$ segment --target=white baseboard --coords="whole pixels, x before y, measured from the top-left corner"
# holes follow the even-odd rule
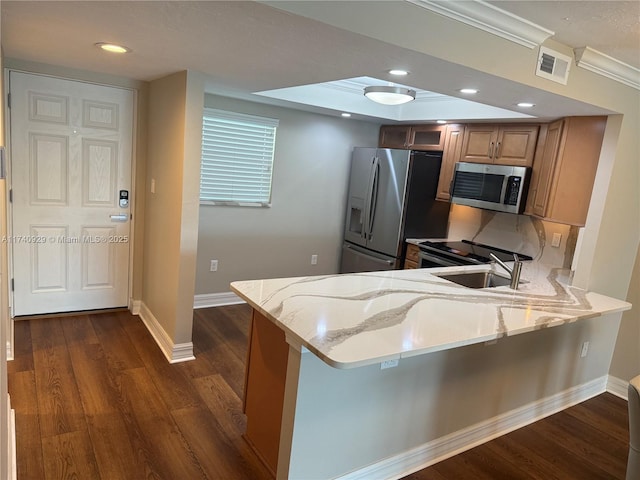
[[[540,400],[472,426],[437,439],[415,448],[340,477],[340,480],[398,479],[505,434],[539,420],[604,392],[608,383],[607,375],[597,379]]]
[[[194,295],[194,309],[214,307],[246,303],[242,299],[232,292],[225,292],[221,293],[205,294]]]
[[[16,435],[16,425],[15,410],[11,408],[10,413],[10,436],[9,440],[10,446],[10,455],[9,459],[11,463],[10,468],[9,478],[13,480],[17,480],[17,458]]]
[[[165,356],[170,363],[177,363],[196,359],[193,353],[193,342],[174,344],[172,340],[153,314],[145,304],[141,301],[139,315],[143,322]]]
[[[16,425],[15,410],[11,408],[11,398],[9,394],[7,394],[7,418],[8,422],[7,426],[8,430],[7,454],[6,477],[7,479],[16,480],[17,478],[16,431]]]
[[[606,390],[610,393],[619,397],[625,400],[628,400],[628,388],[629,382],[613,376],[608,374],[607,381]]]

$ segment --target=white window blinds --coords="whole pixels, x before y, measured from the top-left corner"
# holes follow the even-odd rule
[[[276,127],[279,120],[205,108],[203,118],[200,199],[202,203],[228,205],[257,206],[269,206],[271,197],[271,186]]]

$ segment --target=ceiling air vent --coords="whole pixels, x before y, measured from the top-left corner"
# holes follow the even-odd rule
[[[541,45],[537,61],[536,70],[536,75],[565,85],[567,84],[568,76],[572,59],[568,56],[562,54]]]

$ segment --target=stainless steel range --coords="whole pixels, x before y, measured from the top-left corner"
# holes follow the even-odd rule
[[[490,253],[494,254],[503,261],[508,262],[513,261],[513,254],[516,253],[521,260],[528,261],[532,260],[532,257],[517,252],[512,252],[507,250],[466,240],[451,242],[452,241],[439,242],[434,242],[428,241],[420,243],[419,268],[441,267],[486,264],[491,263]]]

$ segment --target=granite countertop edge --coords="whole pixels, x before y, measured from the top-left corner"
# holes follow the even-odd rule
[[[353,368],[490,341],[630,309],[628,302],[572,287],[570,283],[570,272],[534,261],[524,263],[521,279],[525,281],[516,291],[506,287],[475,289],[460,286],[437,276],[443,274],[493,270],[500,274],[505,274],[492,265],[488,265],[388,271],[242,281],[232,282],[231,289],[251,306],[284,331],[288,342],[304,352],[309,351],[331,366],[339,369]]]

